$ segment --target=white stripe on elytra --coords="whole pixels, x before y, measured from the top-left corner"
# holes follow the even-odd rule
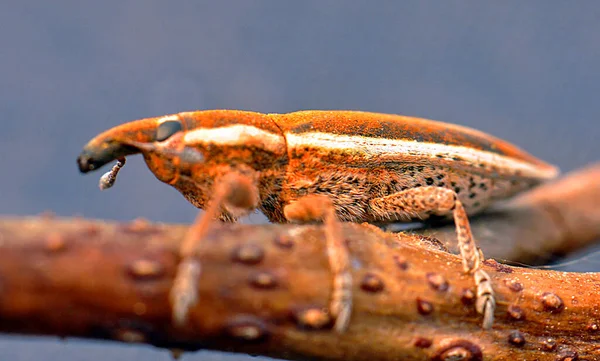
[[[285,141],[283,136],[275,133],[273,133],[250,125],[237,124],[215,128],[198,128],[186,132],[184,139],[184,144],[210,143],[220,145],[253,145],[258,146],[268,151],[275,153],[285,152]]]
[[[435,157],[439,154],[443,154],[447,158],[458,157],[475,164],[483,163],[487,166],[494,166],[511,172],[520,171],[522,176],[544,179],[549,179],[554,177],[558,174],[558,170],[553,168],[542,168],[527,162],[490,152],[462,146],[420,142],[412,140],[403,140],[357,136],[352,136],[318,132],[309,132],[300,134],[286,133],[287,144],[289,148],[310,146],[325,149],[354,151],[368,158],[374,158],[382,160],[391,160],[396,159],[400,156],[414,156]]]

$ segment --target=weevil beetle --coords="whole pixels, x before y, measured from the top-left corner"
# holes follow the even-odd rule
[[[225,221],[232,221],[254,209],[259,209],[273,222],[325,220],[328,255],[334,278],[330,307],[336,330],[343,331],[348,325],[352,302],[349,258],[339,232],[338,221],[363,222],[385,222],[425,220],[434,215],[454,217],[461,257],[465,271],[473,274],[477,291],[476,310],[483,315],[483,328],[491,328],[495,307],[495,297],[488,274],[481,267],[482,255],[471,234],[467,216],[480,212],[493,202],[505,199],[557,176],[557,168],[538,159],[509,143],[473,129],[431,120],[395,115],[354,111],[303,111],[285,114],[267,114],[230,110],[206,110],[180,113],[138,120],[115,127],[97,136],[87,144],[78,159],[79,168],[84,174],[118,158],[141,153],[150,169],[157,178],[179,190],[187,200],[208,212],[193,225],[181,249],[182,261],[172,293],[175,320],[179,323],[185,321],[187,309],[197,301],[196,280],[200,274],[199,262],[192,255],[214,216]],[[194,154],[192,161],[183,154]]]

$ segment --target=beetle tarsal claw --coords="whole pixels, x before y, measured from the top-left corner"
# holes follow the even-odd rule
[[[475,280],[477,287],[476,311],[484,316],[482,327],[487,330],[492,327],[494,320],[494,313],[496,306],[495,294],[491,284],[490,275],[482,269],[475,270]]]
[[[121,169],[125,164],[125,158],[120,158],[117,162],[112,168],[111,170],[102,175],[99,181],[99,189],[104,190],[110,188],[114,185],[118,174]]]

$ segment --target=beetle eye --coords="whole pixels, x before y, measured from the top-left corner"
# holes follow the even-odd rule
[[[156,141],[162,141],[167,139],[177,132],[182,130],[182,124],[178,121],[165,121],[158,126],[156,133]]]

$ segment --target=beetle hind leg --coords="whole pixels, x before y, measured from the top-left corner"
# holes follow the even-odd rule
[[[172,307],[173,322],[179,326],[185,324],[189,311],[199,300],[198,285],[201,273],[201,265],[196,255],[198,247],[217,218],[221,215],[223,208],[237,210],[237,211],[255,209],[258,203],[258,189],[253,180],[249,177],[235,173],[231,173],[216,182],[215,192],[204,213],[199,212],[194,222],[185,235],[179,250],[181,261],[177,269],[173,286],[170,292],[170,300]]]
[[[336,214],[332,201],[329,197],[322,195],[307,195],[285,206],[284,211],[285,218],[289,221],[302,222],[307,222],[317,220],[322,220],[325,225],[326,246],[329,262],[333,275],[333,286],[329,308],[331,316],[335,319],[334,329],[338,332],[344,332],[347,328],[349,324],[352,306],[352,276],[350,270],[350,259],[348,250],[344,244],[343,239],[341,224]]]
[[[464,271],[473,275],[477,290],[476,311],[483,315],[482,328],[489,329],[493,323],[496,303],[490,277],[486,271],[482,269],[481,264],[484,258],[482,252],[477,246],[472,235],[466,211],[454,191],[443,187],[426,186],[406,190],[390,195],[370,200],[371,211],[381,218],[401,218],[407,214],[411,215],[422,214],[428,212],[432,212],[439,215],[452,214],[455,222],[457,238]]]

